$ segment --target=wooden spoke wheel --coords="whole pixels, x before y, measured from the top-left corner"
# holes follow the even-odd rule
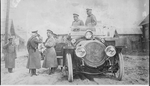
[[[66,69],[66,73],[68,77],[68,81],[71,82],[73,81],[73,69],[72,62],[72,58],[70,53],[67,53],[66,56],[66,64],[67,68]]]
[[[124,74],[124,62],[122,53],[119,53],[118,56],[118,69],[116,73],[115,72],[115,77],[120,81],[121,81]]]

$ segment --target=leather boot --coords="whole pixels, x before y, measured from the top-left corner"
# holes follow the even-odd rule
[[[12,69],[11,67],[10,72],[13,73],[13,68]]]
[[[37,77],[36,70],[37,69],[34,69],[34,75],[36,75]]]
[[[12,68],[8,68],[8,72],[11,73],[12,73]]]
[[[52,73],[52,71],[50,67],[49,69],[49,73],[47,74],[51,75]]]
[[[10,74],[10,69],[8,67],[8,71]]]
[[[52,74],[55,72],[55,68],[51,68]]]
[[[10,68],[8,68],[8,72],[10,73]]]
[[[32,78],[33,74],[33,69],[30,69],[30,75]]]

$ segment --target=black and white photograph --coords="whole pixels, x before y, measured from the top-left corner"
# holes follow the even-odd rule
[[[1,74],[1,85],[149,85],[149,17],[149,0],[0,0],[1,6]]]

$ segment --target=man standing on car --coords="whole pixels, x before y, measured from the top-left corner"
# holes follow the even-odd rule
[[[85,24],[87,26],[96,26],[97,25],[97,21],[96,18],[92,13],[92,9],[86,9],[87,11],[87,16],[88,14]]]
[[[78,18],[79,16],[79,15],[74,13],[73,15],[74,21],[72,22],[72,26],[84,26],[84,25],[83,21]]]
[[[41,67],[41,56],[39,51],[38,50],[38,44],[42,42],[41,41],[40,37],[38,37],[38,35],[37,31],[32,31],[32,35],[29,39],[27,43],[27,47],[29,55],[27,63],[27,67],[31,72],[31,76],[36,75],[38,75],[36,73],[36,69],[42,68]]]

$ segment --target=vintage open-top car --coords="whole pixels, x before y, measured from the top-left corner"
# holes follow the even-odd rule
[[[81,26],[83,27],[72,27],[71,30],[70,38],[68,39],[69,43],[68,44],[63,46],[62,52],[63,58],[63,72],[67,75],[68,79],[68,81],[72,82],[73,80],[74,75],[79,73],[92,74],[99,74],[112,73],[118,80],[122,80],[122,79],[124,72],[124,65],[123,56],[121,52],[123,47],[123,45],[119,43],[120,38],[112,36],[112,37],[104,35],[97,33],[98,30],[100,30],[100,28],[94,27],[87,27]],[[57,52],[57,49],[56,50]]]

